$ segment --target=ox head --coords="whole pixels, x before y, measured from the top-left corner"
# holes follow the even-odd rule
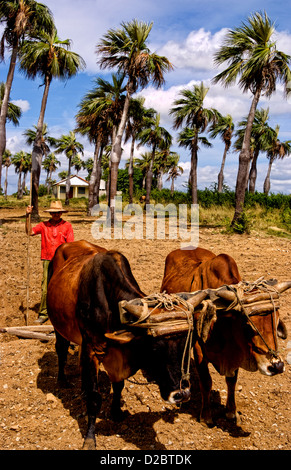
[[[190,322],[189,317],[185,318],[185,313],[179,308],[170,311],[162,307],[153,307],[150,303],[145,307],[141,300],[132,302],[122,301],[120,305],[124,322],[129,325],[125,331],[106,334],[106,337],[124,344],[135,342],[136,351],[140,352],[139,357],[142,358],[140,367],[148,380],[156,382],[159,387],[162,398],[167,402],[173,404],[178,404],[189,400],[190,394],[189,374],[187,374],[187,364],[190,359],[192,331],[193,331],[192,311],[190,311]],[[207,292],[199,292],[191,298],[190,310],[200,303],[206,296]]]
[[[272,287],[271,292],[261,291],[256,290],[244,293],[240,300],[239,304],[237,304],[237,295],[234,290],[226,286],[219,289],[215,290],[215,295],[222,303],[218,308],[217,315],[227,316],[227,315],[242,319],[242,328],[241,330],[242,346],[245,350],[246,354],[244,363],[241,367],[251,371],[259,370],[264,375],[272,376],[281,373],[285,370],[284,363],[278,353],[278,343],[277,336],[283,339],[287,339],[287,331],[285,325],[279,317],[279,295],[291,287],[291,281],[287,282],[268,281],[267,283]],[[235,288],[238,286],[231,286]]]

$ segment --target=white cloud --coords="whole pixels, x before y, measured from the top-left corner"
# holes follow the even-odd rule
[[[26,100],[18,99],[20,100],[12,100],[11,102],[21,108],[22,112],[27,112],[30,108],[30,103]]]
[[[219,47],[223,38],[225,35],[227,30],[224,28],[212,35],[211,31],[205,31],[205,28],[201,28],[197,31],[191,31],[187,37],[186,40],[180,43],[173,41],[169,41],[159,50],[159,54],[164,55],[171,61],[176,68],[190,68],[196,70],[201,70],[212,71],[214,67],[213,62],[213,56]]]

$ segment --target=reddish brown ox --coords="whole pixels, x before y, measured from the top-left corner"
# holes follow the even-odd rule
[[[101,397],[98,391],[98,372],[100,363],[102,363],[113,385],[112,416],[116,419],[121,418],[120,399],[125,380],[139,369],[145,370],[145,375],[158,383],[162,398],[172,403],[178,403],[188,400],[190,396],[189,383],[181,383],[181,366],[183,354],[185,350],[186,334],[180,334],[167,338],[149,336],[145,329],[130,328],[125,331],[120,319],[119,302],[123,301],[123,307],[130,312],[136,312],[136,308],[128,301],[144,298],[144,294],[140,289],[132,273],[127,259],[121,253],[110,251],[84,241],[76,241],[59,247],[50,265],[47,302],[49,317],[56,331],[56,348],[59,360],[59,380],[63,381],[65,377],[64,370],[69,342],[81,345],[82,386],[86,394],[88,418],[88,427],[83,448],[95,448],[95,426],[96,418],[101,406]],[[155,315],[159,314],[159,309],[155,309]]]
[[[212,363],[218,372],[226,377],[228,392],[226,408],[226,416],[231,419],[238,419],[235,400],[235,390],[239,368],[254,372],[258,370],[263,374],[271,376],[285,371],[282,359],[275,352],[277,348],[277,335],[285,340],[287,336],[285,327],[279,317],[279,310],[272,313],[272,309],[264,315],[255,315],[248,318],[235,310],[217,310],[217,320],[212,323],[207,341],[203,341],[199,337],[193,342],[195,361],[198,373],[202,397],[201,421],[207,424],[212,424],[212,419],[210,407],[210,397],[212,382],[207,363]],[[192,292],[200,289],[217,288],[224,285],[237,285],[241,280],[236,263],[229,255],[221,254],[217,256],[208,250],[199,248],[195,249],[177,250],[170,253],[166,259],[161,291],[169,293],[182,292]],[[291,284],[286,284],[274,286],[281,292],[289,288]],[[232,294],[228,293],[229,299],[233,299]]]

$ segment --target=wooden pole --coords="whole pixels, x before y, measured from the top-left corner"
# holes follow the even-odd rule
[[[29,252],[30,246],[30,241],[31,221],[31,214],[29,214],[28,219],[28,231],[27,252],[27,305],[25,317],[26,325],[28,325],[28,320],[29,316],[28,312],[29,308],[29,292],[30,272],[30,256]],[[32,171],[31,169],[30,186],[29,200],[29,204],[31,207],[32,199]]]

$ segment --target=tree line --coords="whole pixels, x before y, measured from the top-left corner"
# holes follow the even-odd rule
[[[168,169],[170,178],[173,182],[181,170],[178,165],[179,155],[171,151],[173,138],[169,132],[160,125],[160,116],[155,109],[145,109],[143,97],[137,95],[150,84],[159,89],[165,82],[165,75],[174,68],[168,59],[150,51],[147,44],[153,24],[135,20],[121,23],[120,28],[108,30],[96,46],[97,62],[101,69],[115,69],[110,82],[96,77],[94,88],[84,96],[76,116],[76,127],[58,148],[60,152],[64,152],[69,158],[69,176],[71,160],[82,149],[75,138],[74,145],[70,145],[70,139],[77,133],[84,134],[95,147],[89,183],[89,212],[97,202],[103,155],[106,149],[110,148],[108,163],[109,172],[108,185],[110,212],[114,214],[114,199],[117,189],[117,176],[123,150],[122,145],[131,138],[131,150],[128,164],[129,190],[132,195],[135,145],[146,145],[150,147],[148,154],[148,166],[145,177],[146,203],[149,203],[154,167],[162,167],[172,158],[172,168]],[[262,94],[269,97],[275,92],[277,82],[282,82],[287,96],[291,81],[290,56],[277,50],[273,36],[274,24],[265,12],[252,15],[238,27],[228,31],[222,45],[213,58],[216,65],[226,65],[225,69],[213,78],[213,83],[221,83],[227,87],[237,82],[243,93],[250,91],[252,96],[249,113],[239,124],[235,134],[236,140],[234,145],[239,155],[239,162],[235,193],[235,211],[233,223],[237,222],[243,213],[246,190],[254,191],[257,171],[256,163],[259,152],[266,152],[269,159],[269,168],[264,187],[265,192],[269,191],[271,166],[275,158],[281,158],[290,154],[290,141],[282,142],[278,139],[279,128],[272,129],[268,124],[269,109],[257,109]],[[19,62],[19,69],[29,78],[42,77],[45,85],[39,118],[32,147],[32,201],[34,208],[34,216],[38,216],[38,189],[41,164],[45,154],[44,129],[44,117],[50,84],[54,78],[67,79],[74,76],[85,67],[84,59],[70,50],[70,40],[59,40],[51,11],[44,5],[32,0],[0,2],[0,22],[5,26],[2,43],[11,51],[10,64],[1,105],[0,124],[0,169],[6,145],[5,128],[8,117],[8,106],[16,58]],[[218,178],[218,189],[222,190],[225,159],[234,135],[234,125],[231,115],[222,116],[217,109],[205,109],[204,100],[208,90],[202,83],[190,89],[183,89],[168,112],[173,118],[173,128],[180,131],[178,135],[179,146],[189,149],[191,165],[189,181],[192,203],[197,203],[197,172],[198,152],[201,146],[210,147],[210,143],[203,133],[208,132],[212,138],[220,136],[226,145]],[[69,184],[68,177],[66,192]]]

